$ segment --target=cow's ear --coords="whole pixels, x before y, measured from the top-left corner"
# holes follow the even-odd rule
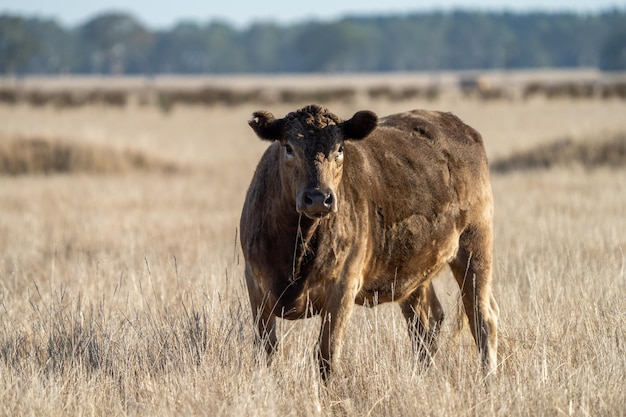
[[[253,113],[253,119],[248,122],[248,123],[255,132],[259,138],[272,141],[280,139],[282,135],[283,125],[283,119],[276,120],[273,114],[267,111],[258,111]]]
[[[369,135],[377,126],[378,119],[375,113],[371,111],[360,111],[355,113],[351,119],[344,121],[341,125],[345,140],[346,139],[362,139]]]

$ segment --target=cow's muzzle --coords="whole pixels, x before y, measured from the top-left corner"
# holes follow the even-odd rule
[[[337,210],[337,203],[335,193],[331,190],[309,189],[303,189],[298,195],[296,203],[296,208],[297,212],[303,214],[312,219],[322,218]]]

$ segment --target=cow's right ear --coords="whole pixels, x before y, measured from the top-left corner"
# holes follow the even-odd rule
[[[283,123],[283,119],[276,120],[273,114],[267,111],[258,111],[253,113],[253,119],[248,122],[248,123],[260,139],[273,141],[278,140],[282,137]]]

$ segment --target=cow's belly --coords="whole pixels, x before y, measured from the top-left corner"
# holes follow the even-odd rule
[[[394,301],[400,301],[410,295],[420,286],[428,282],[433,278],[450,262],[455,258],[458,251],[460,233],[455,226],[450,225],[445,227],[446,230],[431,231],[424,233],[427,238],[422,235],[407,239],[388,243],[386,250],[373,253],[369,262],[370,268],[366,269],[363,279],[363,283],[355,301],[360,304],[373,304]]]

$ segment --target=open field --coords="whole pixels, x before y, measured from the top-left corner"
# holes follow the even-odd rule
[[[176,106],[168,111],[132,102],[121,108],[96,104],[69,109],[0,104],[0,415],[160,415],[255,416],[478,415],[590,415],[623,416],[626,412],[626,180],[626,100],[596,98],[581,100],[541,98],[488,101],[446,93],[435,99],[375,100],[365,95],[325,104],[344,118],[363,108],[384,115],[413,108],[431,108],[452,111],[483,134],[491,162],[505,164],[491,175],[496,205],[494,286],[500,309],[499,373],[486,385],[481,382],[476,350],[467,329],[457,330],[458,293],[447,270],[435,284],[448,314],[434,366],[425,371],[414,361],[401,312],[394,304],[368,309],[357,307],[348,327],[341,366],[326,387],[319,380],[313,358],[319,319],[280,323],[281,346],[273,363],[267,366],[252,346],[252,327],[236,229],[244,196],[257,161],[267,144],[257,139],[246,123],[252,112],[263,106],[280,117],[300,104],[261,105],[253,102],[234,106]],[[398,82],[378,78],[371,85]],[[324,79],[308,81],[313,87]]]

